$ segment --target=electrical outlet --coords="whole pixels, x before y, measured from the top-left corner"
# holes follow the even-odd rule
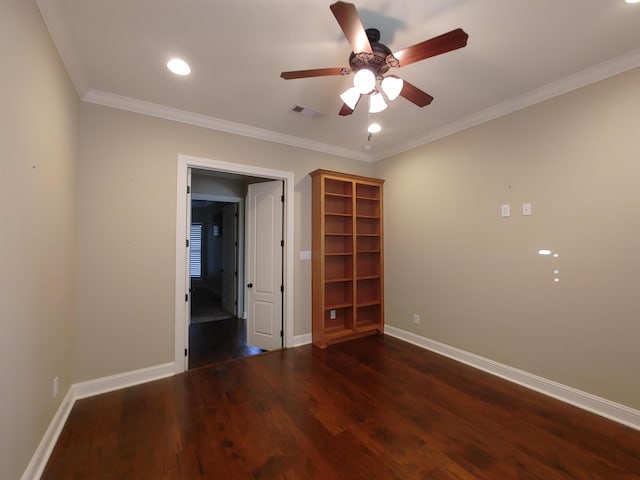
[[[59,384],[59,379],[57,376],[53,379],[52,390],[53,398],[56,398],[58,394],[59,387],[58,382]]]
[[[419,325],[420,323],[420,315],[418,314],[413,314],[413,322],[415,325]]]
[[[336,310],[330,310],[330,319],[336,319]]]

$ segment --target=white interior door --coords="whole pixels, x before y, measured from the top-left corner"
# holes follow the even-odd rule
[[[237,285],[236,281],[237,267],[237,230],[236,225],[237,203],[233,203],[224,206],[222,210],[222,240],[223,246],[222,271],[222,305],[224,310],[237,316],[236,289]]]
[[[248,185],[247,199],[247,277],[248,314],[247,323],[247,344],[267,350],[282,349],[283,313],[282,309],[283,267],[282,259],[283,249],[282,243],[283,239],[283,184],[281,180]]]

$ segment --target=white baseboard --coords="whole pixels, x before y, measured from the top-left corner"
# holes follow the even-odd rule
[[[296,347],[306,345],[311,343],[312,341],[312,336],[309,332],[309,334],[306,334],[294,336],[293,342],[293,346]]]
[[[640,430],[640,411],[629,407],[559,383],[500,363],[415,334],[389,325],[385,325],[385,333],[408,342],[476,368],[575,406],[638,430]]]
[[[385,334],[395,337],[453,359],[549,396],[610,419],[640,431],[640,411],[538,376],[403,330],[385,324]],[[34,480],[40,477],[58,438],[76,400],[174,375],[174,363],[164,364],[75,384],[70,388],[60,405],[32,458],[20,480]],[[294,336],[294,347],[312,343],[311,333]]]
[[[174,375],[174,362],[141,369],[74,384],[73,388],[74,394],[74,401],[80,399],[123,388],[140,384]]]
[[[20,480],[35,480],[40,478],[43,472],[50,455],[61,432],[64,426],[75,401],[73,397],[73,385],[68,391],[58,408],[46,431],[22,476]]]
[[[43,472],[52,451],[71,411],[73,406],[77,400],[107,392],[156,380],[174,375],[174,363],[165,364],[78,383],[72,385],[61,403],[43,437],[20,480],[34,480],[39,479]]]

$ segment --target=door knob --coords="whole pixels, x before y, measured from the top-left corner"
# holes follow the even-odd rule
[[[252,283],[248,283],[247,286],[248,288],[252,288],[253,286],[253,284]]]

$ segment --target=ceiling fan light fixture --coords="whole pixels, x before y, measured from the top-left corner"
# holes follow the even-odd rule
[[[386,109],[387,105],[383,97],[380,93],[376,91],[370,95],[369,100],[370,100],[369,113],[378,113]]]
[[[392,101],[396,99],[400,94],[402,90],[404,81],[402,79],[394,75],[390,75],[385,77],[384,77],[381,83],[381,87],[384,92],[389,100]]]
[[[345,104],[352,110],[354,110],[357,104],[360,97],[360,93],[356,89],[355,87],[351,87],[340,95],[340,97]]]
[[[353,81],[354,87],[360,94],[369,94],[375,87],[376,78],[373,72],[366,68],[362,68],[355,73]]]
[[[368,132],[372,134],[377,133],[379,133],[381,130],[381,126],[377,123],[371,123],[368,128]]]

